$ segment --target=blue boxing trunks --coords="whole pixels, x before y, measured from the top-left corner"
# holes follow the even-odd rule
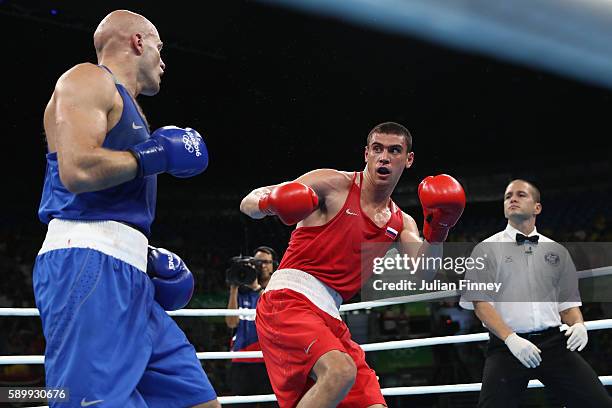
[[[50,388],[66,388],[71,398],[68,403],[50,403],[51,407],[186,407],[216,399],[216,395],[196,356],[194,348],[176,324],[154,300],[154,286],[146,274],[147,252],[147,238],[138,231],[126,225],[111,221],[76,221],[55,219],[50,222],[46,237],[35,263],[33,281],[37,307],[40,312],[46,343],[45,357],[46,385]]]

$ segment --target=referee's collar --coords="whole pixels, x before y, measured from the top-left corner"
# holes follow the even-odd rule
[[[522,232],[513,227],[508,223],[506,228],[504,231],[504,233],[507,237],[509,240],[514,241],[516,237],[516,234],[522,234]],[[529,237],[534,235],[538,235],[537,229],[534,225],[534,229],[528,234],[526,235]]]

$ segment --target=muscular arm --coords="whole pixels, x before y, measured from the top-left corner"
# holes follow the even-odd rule
[[[506,324],[491,304],[484,301],[474,301],[474,310],[476,315],[487,328],[494,334],[504,342],[508,336],[513,333],[512,329]]]
[[[252,191],[246,196],[242,199],[240,206],[240,211],[254,219],[261,219],[268,215],[260,211],[259,206],[259,201],[262,196],[269,194],[276,185],[261,187],[256,189]]]
[[[405,254],[412,258],[416,258],[421,257],[422,259],[433,258],[438,258],[442,257],[443,250],[443,246],[441,243],[433,244],[421,239],[419,235],[419,231],[416,223],[413,218],[404,213],[403,216],[404,224],[404,228],[401,232],[399,238],[403,254]],[[435,268],[431,269],[424,268],[420,268],[416,273],[417,276],[428,281],[432,280],[437,271]]]
[[[563,323],[568,324],[566,325],[571,326],[577,323],[584,323],[583,317],[579,308],[580,307],[571,307],[560,312],[561,319]]]
[[[56,85],[54,93],[45,113],[45,129],[49,143],[49,151],[57,151],[60,178],[65,187],[75,194],[108,188],[126,182],[136,177],[137,163],[132,153],[101,148],[108,129],[108,114],[112,110],[116,91],[111,78],[100,69],[90,64],[82,64],[72,69],[62,76]]]
[[[319,200],[319,205],[317,209],[303,221],[308,222],[325,215],[330,204],[334,205],[334,199],[329,200],[335,193],[347,190],[352,178],[345,173],[331,169],[318,169],[305,174],[293,181],[304,184],[312,188],[317,195]],[[261,187],[254,190],[244,197],[241,203],[240,208],[241,212],[255,219],[260,219],[266,216],[259,208],[259,201],[262,196],[266,194],[279,185],[270,185],[272,186]]]

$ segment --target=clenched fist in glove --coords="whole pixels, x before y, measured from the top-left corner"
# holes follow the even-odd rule
[[[187,305],[191,299],[194,289],[194,277],[181,258],[177,255],[163,248],[156,248],[149,245],[147,268],[147,273],[151,279],[155,287],[155,300],[167,311],[171,311],[180,309]]]
[[[445,174],[441,174],[436,176],[427,176],[420,184],[418,190],[418,195],[423,208],[424,220],[423,235],[426,240],[431,243],[437,243],[445,241],[448,235],[449,229],[455,225],[463,212],[466,200],[464,191],[461,185],[457,180],[450,176]]]
[[[285,225],[293,225],[298,223],[312,213],[318,207],[318,196],[310,187],[298,182],[289,182],[277,186],[271,190],[269,194],[266,194],[261,197],[258,204],[260,211],[269,215],[277,215]]]
[[[208,150],[201,136],[196,130],[189,128],[184,129],[174,126],[165,126],[153,132],[148,140],[133,146],[129,149],[138,161],[138,177],[145,177],[165,172],[180,178],[192,177],[203,172],[208,167]]]

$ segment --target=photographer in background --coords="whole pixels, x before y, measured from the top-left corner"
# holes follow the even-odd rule
[[[227,271],[227,281],[230,286],[228,309],[255,309],[258,299],[278,264],[278,258],[276,252],[271,248],[264,245],[255,250],[253,256],[241,256],[232,258],[230,267]],[[231,391],[235,395],[246,395],[269,394],[273,393],[263,359],[259,358],[233,359],[230,374]],[[235,334],[232,339],[231,351],[255,351],[261,350],[257,336],[255,325],[255,316],[239,316],[225,316],[227,327],[235,330]],[[264,404],[241,404],[243,408],[262,406]]]

